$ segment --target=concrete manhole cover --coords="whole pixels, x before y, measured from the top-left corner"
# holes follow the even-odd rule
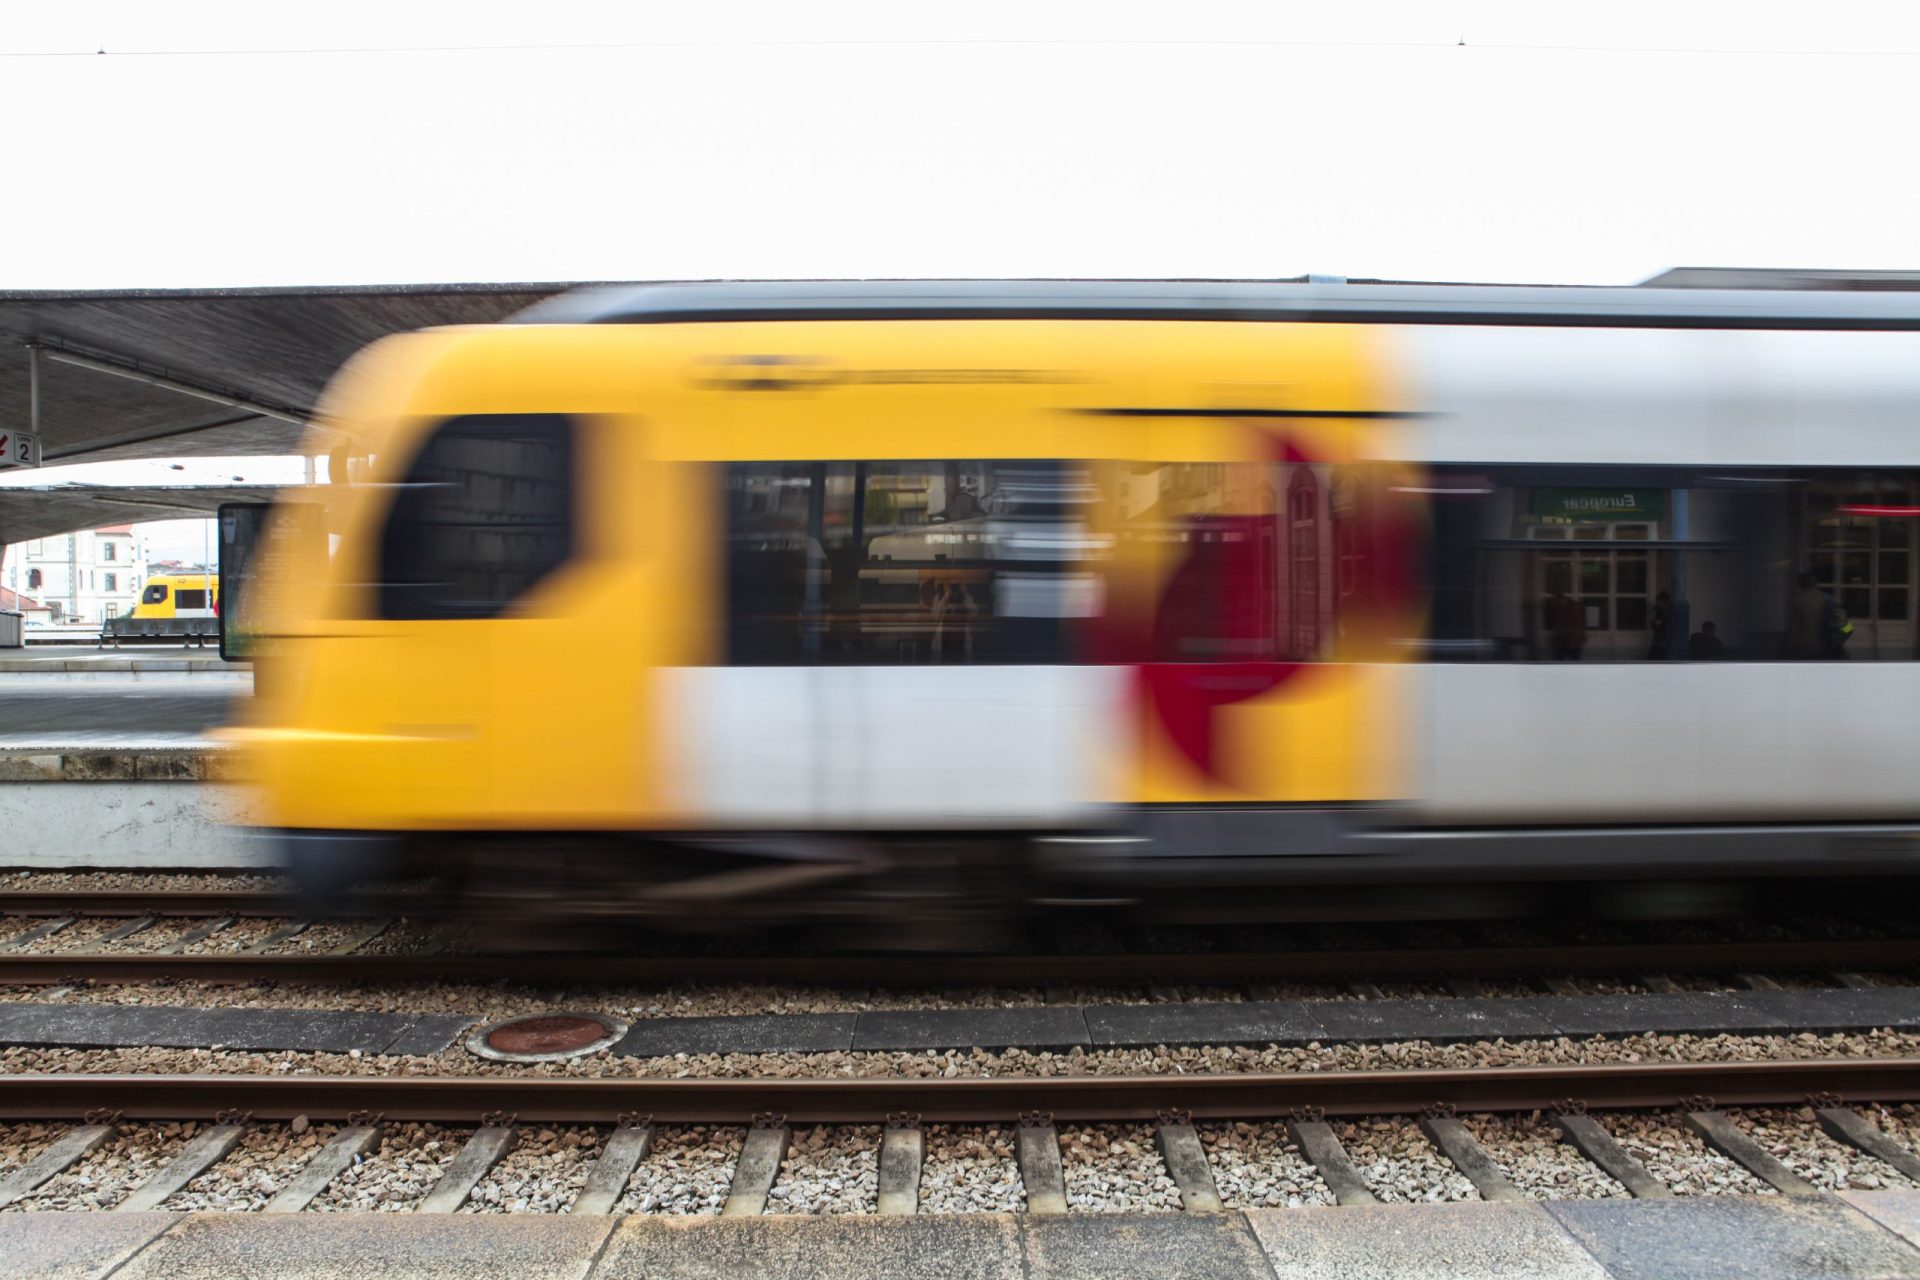
[[[601,1014],[570,1011],[520,1016],[489,1024],[472,1033],[467,1040],[468,1050],[484,1059],[507,1062],[534,1062],[562,1060],[593,1053],[617,1041],[627,1031],[627,1023]]]

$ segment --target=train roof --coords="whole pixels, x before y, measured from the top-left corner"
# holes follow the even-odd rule
[[[1920,329],[1920,293],[1810,290],[1416,284],[1380,282],[1181,280],[859,280],[685,283],[588,287],[551,298],[509,318],[513,324],[651,324],[818,320],[1088,319],[1093,320],[1174,320],[1673,328],[1893,330]]]

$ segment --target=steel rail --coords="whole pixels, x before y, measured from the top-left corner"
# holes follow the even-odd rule
[[[552,953],[305,955],[0,952],[0,984],[143,982],[170,979],[231,983],[270,981],[294,984],[516,981],[543,984],[765,983],[892,988],[1073,985],[1199,985],[1292,981],[1427,981],[1451,977],[1508,978],[1731,973],[1920,968],[1920,939],[1741,943],[1606,944],[1225,953],[961,955],[916,954],[715,956]]]
[[[412,891],[359,893],[319,910],[290,893],[272,890],[237,889],[145,890],[87,890],[28,890],[0,892],[0,917],[49,917],[62,916],[101,917],[277,916],[323,918],[357,918],[402,914],[431,904],[428,896]]]
[[[537,1123],[607,1123],[636,1112],[660,1122],[745,1124],[771,1112],[793,1123],[877,1123],[890,1114],[910,1113],[927,1122],[1004,1124],[1036,1111],[1063,1121],[1146,1120],[1170,1110],[1210,1119],[1257,1119],[1319,1112],[1329,1115],[1405,1114],[1439,1104],[1480,1112],[1804,1104],[1811,1094],[1832,1095],[1849,1102],[1920,1100],[1920,1058],[1792,1061],[1620,1063],[1434,1070],[1139,1076],[883,1079],[556,1078],[528,1075],[438,1077],[237,1075],[29,1074],[0,1076],[0,1117],[22,1120],[73,1119],[106,1111],[137,1120],[200,1119],[238,1110],[262,1120],[335,1119],[366,1111],[397,1119],[472,1123],[499,1112]]]

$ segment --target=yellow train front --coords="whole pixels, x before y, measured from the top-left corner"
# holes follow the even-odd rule
[[[383,341],[347,367],[325,406],[336,461],[323,504],[279,519],[320,530],[279,567],[260,694],[244,732],[263,784],[260,819],[314,885],[415,869],[505,870],[507,886],[570,878],[607,913],[685,922],[1017,909],[1030,902],[1146,899],[1163,885],[1248,888],[1299,883],[1877,866],[1913,847],[1920,807],[1895,763],[1920,745],[1911,614],[1916,438],[1903,425],[1920,399],[1911,301],[1812,295],[1770,315],[1746,298],[1638,290],[1598,308],[1581,291],[1224,285],[884,284],[642,288],[571,295],[507,325],[427,332]],[[1871,645],[1807,653],[1808,592],[1851,603],[1859,549],[1869,554]],[[1707,619],[1720,661],[1686,661]]]

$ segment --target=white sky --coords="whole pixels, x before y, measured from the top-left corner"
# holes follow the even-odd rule
[[[69,0],[10,7],[0,31],[0,118],[9,119],[0,288],[837,275],[1271,275],[1309,271],[1419,278],[1629,283],[1674,265],[1916,267],[1920,195],[1909,152],[1920,49],[1920,6],[1909,3],[1542,2],[1288,3],[978,0],[963,6],[726,0],[672,6],[339,0],[326,5]]]
[[[1677,265],[1920,268],[1920,183],[1911,161],[1920,6],[1906,1],[1410,0],[1227,3],[1222,0],[981,0],[945,7],[853,0],[709,0],[672,6],[512,0],[340,0],[321,6],[242,0],[68,0],[9,6],[0,31],[0,117],[8,120],[0,289],[733,277],[1284,275],[1305,272],[1453,280],[1630,283]],[[192,483],[297,478],[297,461],[243,459],[49,468],[0,482]],[[200,522],[173,522],[164,554],[184,554]]]

